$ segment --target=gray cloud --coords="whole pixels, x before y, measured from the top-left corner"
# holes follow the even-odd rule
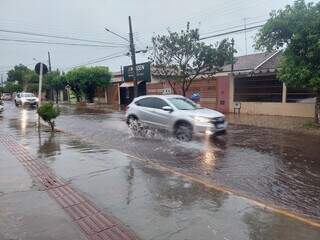
[[[172,30],[179,30],[185,26],[187,21],[191,21],[191,26],[200,28],[201,33],[213,32],[230,27],[243,24],[243,18],[247,18],[247,22],[258,22],[267,18],[270,10],[281,8],[293,1],[283,0],[237,0],[201,0],[197,1],[187,0],[163,0],[159,1],[145,0],[124,0],[120,1],[110,0],[5,0],[0,0],[0,29],[5,29],[34,32],[76,37],[116,43],[126,43],[120,39],[104,31],[105,26],[127,37],[128,29],[128,15],[132,16],[134,30],[137,48],[143,48],[150,44],[150,39],[154,33],[165,33],[168,27]],[[63,69],[98,58],[118,53],[124,53],[129,51],[125,48],[105,48],[45,45],[26,43],[16,43],[0,41],[0,73],[8,69],[8,66],[20,63],[33,65],[33,57],[45,61],[47,57],[47,51],[51,51],[53,68]],[[57,42],[72,42],[66,40],[5,33],[0,32],[0,38],[22,39]],[[118,71],[121,65],[130,65],[130,59],[125,56],[120,58],[109,60],[98,64],[110,66],[113,71]],[[238,54],[245,54],[244,33],[227,36],[235,38]],[[252,53],[253,37],[256,31],[248,32],[248,52]],[[147,59],[145,55],[138,55],[138,61],[143,61]],[[213,43],[221,38],[207,40],[208,43]]]

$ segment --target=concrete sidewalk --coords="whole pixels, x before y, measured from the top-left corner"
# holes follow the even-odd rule
[[[65,240],[86,239],[77,227],[73,224],[71,219],[67,216],[60,206],[44,191],[43,187],[32,179],[19,161],[0,143],[0,232],[0,240],[26,239],[51,240]]]

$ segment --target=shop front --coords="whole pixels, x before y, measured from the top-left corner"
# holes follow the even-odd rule
[[[123,105],[127,105],[131,103],[134,98],[134,76],[133,69],[132,65],[128,66],[123,67],[123,76],[124,82],[121,83],[119,87],[120,97],[120,104]],[[147,94],[146,87],[146,83],[151,81],[150,61],[145,63],[141,63],[136,65],[137,84],[138,90],[138,96],[142,96]]]

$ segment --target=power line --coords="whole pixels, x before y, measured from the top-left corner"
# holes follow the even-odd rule
[[[96,43],[100,43],[109,45],[122,46],[123,46],[123,44],[109,43],[109,42],[94,40],[78,38],[73,37],[61,36],[47,34],[30,32],[22,31],[10,30],[4,29],[0,29],[0,32],[12,33],[17,34],[30,35],[34,36],[47,37],[61,39],[72,40],[89,42]]]
[[[213,31],[207,32],[201,34],[202,36],[210,34],[214,34],[215,33],[224,31],[233,29],[245,26],[242,24],[243,25],[238,25],[230,27],[229,27],[222,29]],[[267,21],[267,19],[259,21],[258,21],[247,23],[247,26],[250,25],[262,23],[266,23]]]
[[[110,48],[117,48],[121,47],[123,48],[125,46],[113,46],[107,45],[89,44],[72,43],[62,42],[57,42],[39,41],[34,40],[16,39],[4,38],[0,38],[0,41],[15,42],[27,43],[42,44],[58,45],[75,46],[93,47]]]
[[[193,19],[198,18],[198,19],[205,18],[209,16],[214,16],[216,20],[218,18],[223,18],[223,16],[229,15],[233,13],[242,9],[246,9],[251,8],[257,5],[257,4],[261,4],[261,2],[253,2],[248,3],[249,0],[241,0],[234,2],[235,1],[228,2],[225,4],[221,4],[221,6],[217,5],[215,5],[215,9],[205,10],[208,13],[204,14],[200,14],[182,19],[175,21],[175,23],[171,24],[171,26],[165,28],[168,29],[173,28],[179,26],[182,22],[184,23],[193,21],[194,23]],[[266,1],[268,0],[264,0],[262,1]]]
[[[241,32],[250,30],[259,28],[264,26],[263,23],[262,25],[258,25],[244,28],[243,29],[239,29],[232,31],[221,33],[213,35],[202,37],[201,36],[199,40],[203,40],[211,38],[213,38],[217,37],[231,34]]]
[[[70,67],[68,67],[64,69],[65,71],[70,69],[83,66],[88,65],[89,65],[101,62],[108,60],[109,60],[120,57],[126,56],[129,54],[127,53],[121,53],[123,54],[114,53],[114,54],[107,56],[103,57],[90,60],[86,62],[74,65]],[[115,55],[116,54],[118,55]]]

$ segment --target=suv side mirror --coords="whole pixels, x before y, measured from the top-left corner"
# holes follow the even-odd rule
[[[165,106],[161,108],[163,109],[162,110],[169,112],[173,112],[173,109],[169,106]]]

